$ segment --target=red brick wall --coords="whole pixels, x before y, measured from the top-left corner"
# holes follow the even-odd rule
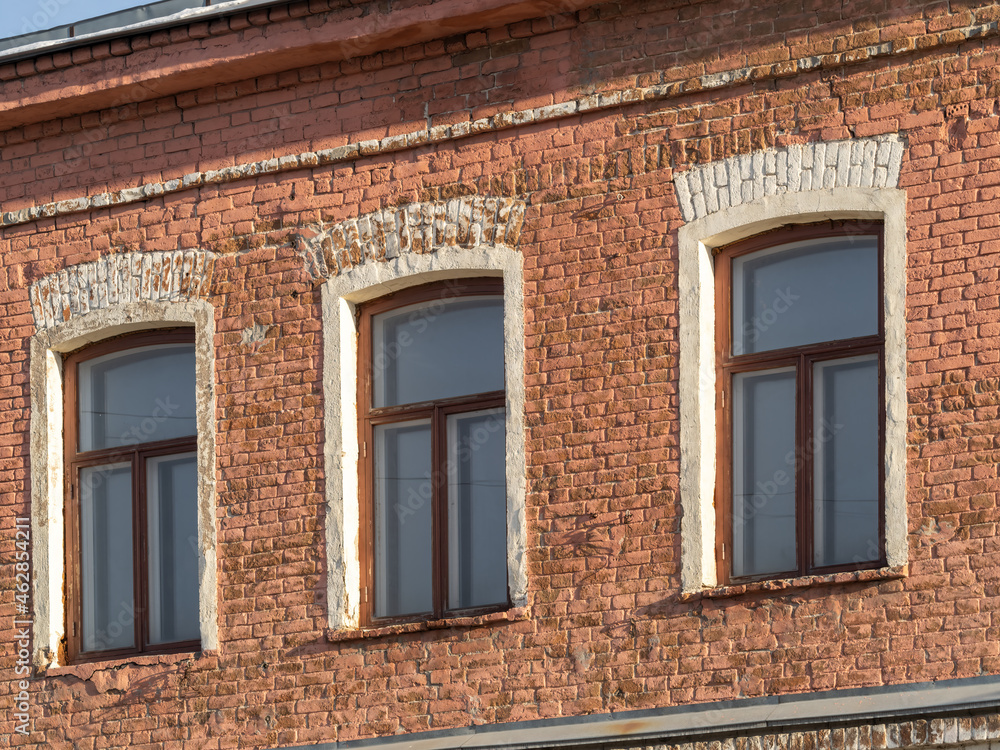
[[[139,658],[110,670],[96,664],[31,679],[32,735],[12,736],[13,682],[0,683],[0,734],[29,747],[272,747],[468,725],[797,692],[1000,673],[997,476],[1000,387],[1000,284],[997,267],[1000,182],[997,35],[969,41],[953,30],[1000,16],[995,6],[882,2],[761,4],[726,2],[626,2],[363,56],[0,132],[0,204],[4,211],[184,176],[190,172],[328,147],[640,85],[678,82],[674,96],[349,162],[207,186],[160,198],[0,229],[0,478],[0,643],[14,644],[14,517],[29,515],[28,339],[33,333],[27,285],[44,274],[109,253],[201,247],[222,253],[215,270],[219,601],[219,654],[182,660]],[[899,132],[907,141],[900,184],[908,193],[909,577],[694,603],[678,601],[680,548],[676,230],[682,222],[670,177],[690,164],[775,145]],[[326,640],[322,348],[319,294],[292,241],[296,226],[349,218],[380,207],[467,193],[515,195],[529,202],[520,248],[525,268],[529,583],[528,620],[330,644]],[[693,77],[756,65],[748,83],[699,92]],[[256,324],[270,327],[262,344],[243,344],[242,331]],[[830,54],[817,68],[796,74],[788,61]],[[0,675],[12,676],[15,658],[3,650]],[[969,102],[968,114],[945,115],[948,105]],[[886,53],[857,52],[886,42]],[[0,66],[8,91],[15,74]]]

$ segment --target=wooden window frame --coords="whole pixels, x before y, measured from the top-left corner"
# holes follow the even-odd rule
[[[879,568],[886,564],[885,519],[885,338],[884,291],[884,232],[882,223],[871,221],[828,221],[778,229],[716,249],[716,340],[719,344],[716,413],[719,436],[715,503],[718,519],[716,534],[716,562],[721,585]],[[739,355],[733,355],[732,260],[741,256],[799,241],[852,235],[876,236],[878,249],[877,312],[878,334]],[[878,525],[879,553],[876,561],[825,566],[813,566],[813,455],[802,447],[813,444],[813,395],[812,372],[814,363],[872,353],[878,354]],[[796,538],[797,568],[789,571],[736,577],[731,574],[733,539],[733,399],[732,384],[734,374],[793,366],[796,373],[795,445],[797,469],[795,478]]]
[[[80,363],[105,355],[155,345],[178,343],[195,344],[195,329],[177,328],[129,334],[90,345],[67,355],[64,361],[64,407],[65,503],[67,558],[67,622],[66,635],[67,653],[70,664],[100,661],[141,654],[165,654],[196,651],[200,648],[200,639],[161,644],[149,644],[148,599],[148,555],[146,497],[146,459],[152,457],[197,452],[197,435],[99,450],[79,451],[79,378],[78,367]],[[85,652],[82,648],[82,578],[80,526],[79,470],[92,466],[127,462],[131,463],[132,481],[132,542],[134,622],[134,647]]]
[[[374,428],[379,425],[429,418],[431,425],[431,476],[444,475],[447,458],[446,420],[449,415],[502,407],[506,407],[506,389],[502,390],[388,407],[374,408],[372,377],[373,366],[372,321],[375,316],[396,309],[423,302],[474,296],[496,296],[503,300],[503,279],[494,277],[456,279],[413,287],[379,298],[360,307],[358,311],[358,414],[361,457],[359,462],[361,595],[360,610],[361,623],[366,626],[380,626],[442,619],[446,617],[475,616],[510,609],[510,584],[508,571],[507,600],[501,604],[465,609],[448,609],[448,550],[447,481],[432,481],[432,611],[401,616],[375,618],[374,613],[375,589],[375,522],[374,473],[375,469]]]

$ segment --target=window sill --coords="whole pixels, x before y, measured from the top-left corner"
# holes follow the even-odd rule
[[[908,576],[908,565],[817,575],[811,575],[785,579],[756,581],[747,583],[707,588],[695,591],[683,592],[677,597],[680,602],[694,601],[700,599],[719,599],[759,593],[780,592],[819,586],[900,579]]]
[[[434,630],[454,628],[475,628],[496,623],[524,621],[528,619],[528,611],[526,607],[519,607],[504,611],[475,616],[461,617],[450,617],[437,620],[398,624],[369,628],[326,630],[326,640],[335,643]]]
[[[162,665],[173,665],[185,662],[194,662],[197,667],[212,667],[217,661],[218,653],[215,649],[196,652],[185,652],[161,654],[137,654],[104,661],[83,662],[78,664],[42,667],[39,671],[39,677],[73,676],[86,681],[93,680],[95,674],[111,670],[117,674],[128,676],[126,667],[147,668]],[[112,682],[118,681],[112,677]]]

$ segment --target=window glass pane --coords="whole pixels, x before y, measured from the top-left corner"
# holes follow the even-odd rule
[[[383,617],[420,613],[432,611],[432,505],[431,428],[429,419],[410,422],[376,426],[374,431],[375,453],[375,617]]]
[[[149,458],[146,463],[147,498],[150,643],[157,644],[199,639],[200,633],[198,603],[197,482],[196,454],[185,454]]]
[[[878,478],[879,437],[878,356],[873,355],[816,363],[814,371],[814,565],[821,566],[877,561],[881,555],[878,518],[879,495]]]
[[[733,379],[734,404],[733,417],[733,575],[737,577],[769,574],[795,570],[797,566],[796,549],[795,484],[796,473],[795,426],[796,375],[793,367],[773,370],[736,374]]]
[[[447,416],[447,427],[449,460],[448,511],[449,541],[449,608],[457,609],[507,603],[507,592],[505,442],[505,410],[501,408]]]
[[[737,355],[820,342],[878,334],[878,240],[872,236],[843,236],[791,243],[769,250],[736,257],[733,262],[733,354]]]
[[[132,503],[132,472],[129,462],[80,469],[81,556],[82,572],[82,647],[85,652],[134,647],[135,615],[133,592]]]
[[[441,299],[410,306],[375,316],[373,320],[373,359],[372,366],[373,406],[377,408],[499,390],[504,388],[503,329],[503,306],[501,297],[466,297],[450,300]]]
[[[193,345],[180,343],[146,347],[117,352],[79,363],[79,451],[86,451],[125,446],[180,437],[195,435],[195,362]]]

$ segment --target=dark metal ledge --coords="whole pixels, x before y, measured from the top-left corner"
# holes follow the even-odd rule
[[[577,750],[605,745],[649,741],[689,742],[751,733],[802,732],[817,728],[876,723],[880,724],[1000,711],[1000,676],[982,677],[883,687],[838,690],[809,694],[798,694],[646,710],[480,726],[353,741],[301,746],[310,750],[458,750],[570,748]]]
[[[0,39],[0,63],[7,63],[26,58],[110,39],[208,20],[222,16],[244,12],[265,6],[285,4],[289,0],[161,0],[65,25],[12,37]]]

